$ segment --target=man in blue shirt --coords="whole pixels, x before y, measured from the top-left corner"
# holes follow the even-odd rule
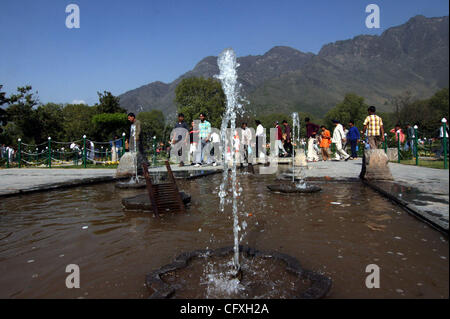
[[[358,157],[356,148],[358,143],[360,139],[360,134],[358,128],[354,125],[354,121],[352,120],[350,121],[349,122],[349,130],[347,134],[347,139],[349,142],[351,146],[351,158],[352,160],[357,158]]]

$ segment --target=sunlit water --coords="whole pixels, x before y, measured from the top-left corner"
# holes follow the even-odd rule
[[[237,79],[237,69],[239,65],[237,62],[236,55],[233,49],[226,49],[218,56],[218,66],[221,73],[216,76],[221,82],[223,90],[226,96],[226,109],[222,120],[221,131],[222,158],[225,159],[228,146],[234,151],[233,138],[231,143],[230,138],[235,135],[236,123],[236,117],[242,106],[239,102],[239,89]],[[232,151],[232,160],[231,173],[228,169],[228,161],[223,159],[224,167],[220,190],[218,195],[220,199],[220,211],[224,212],[226,204],[226,198],[231,194],[231,201],[233,217],[234,253],[233,260],[233,264],[235,272],[239,271],[240,267],[239,258],[239,232],[241,228],[239,224],[239,218],[238,211],[241,205],[238,204],[238,198],[241,194],[241,188],[236,178],[237,166],[236,152]],[[230,284],[236,283],[234,279]]]
[[[192,194],[192,204],[185,215],[164,215],[158,218],[142,213],[124,212],[121,203],[122,198],[145,192],[145,190],[117,190],[112,183],[3,198],[0,203],[0,298],[147,298],[150,294],[144,284],[146,274],[172,261],[181,253],[198,249],[215,248],[234,245],[232,212],[216,213],[221,199],[217,196],[222,180],[221,175],[213,175],[204,178],[179,182],[179,188]],[[448,298],[449,241],[440,234],[362,184],[335,182],[320,183],[321,192],[312,194],[272,194],[265,186],[275,183],[275,175],[243,174],[238,172],[236,178],[243,189],[238,201],[242,208],[239,212],[240,225],[246,224],[246,231],[240,243],[261,250],[273,250],[288,254],[298,259],[303,267],[330,276],[334,282],[328,298]],[[65,285],[67,264],[76,264],[80,267],[81,289],[67,289]],[[366,268],[370,263],[380,266],[380,289],[369,289],[365,287]],[[198,275],[198,290],[193,291],[194,296],[205,290],[207,277]],[[209,289],[210,297],[220,296],[212,284]],[[221,274],[221,265],[218,270],[209,273]]]

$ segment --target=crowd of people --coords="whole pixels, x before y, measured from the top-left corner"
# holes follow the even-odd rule
[[[307,161],[311,162],[324,161],[345,161],[358,159],[359,148],[368,149],[379,148],[386,137],[382,118],[376,114],[375,106],[370,106],[361,130],[356,126],[354,120],[343,123],[336,119],[332,121],[334,127],[328,128],[324,125],[318,125],[312,122],[309,118],[305,118],[306,132],[306,137],[292,141],[292,128],[286,120],[281,121],[281,126],[278,121],[274,121],[275,135],[275,157],[290,157],[295,148],[300,146],[296,143],[303,144],[306,150]],[[210,122],[206,118],[206,114],[200,114],[198,125],[193,121],[189,128],[184,119],[184,115],[180,113],[174,129],[181,128],[179,132],[171,135],[169,153],[171,148],[177,148],[177,156],[181,157],[183,145],[189,145],[189,153],[179,161],[181,166],[188,162],[196,166],[207,165],[211,164],[215,166],[220,159],[214,151],[220,143],[220,136],[217,131],[212,130]],[[266,138],[266,131],[260,120],[255,120],[256,130],[249,129],[248,123],[241,123],[241,134],[235,133],[233,144],[236,152],[241,148],[242,157],[240,163],[248,163],[250,154],[259,159],[266,159],[270,148]],[[415,134],[414,129],[410,124],[406,124],[406,136],[399,125],[389,132],[394,133],[400,132],[399,136],[406,150],[410,149],[414,152],[414,145]],[[229,146],[226,153],[226,159],[231,158],[231,151]],[[198,134],[198,141],[194,140],[194,134]],[[334,144],[334,157],[330,148]],[[254,132],[255,138],[251,139]],[[182,134],[183,131],[190,134]],[[418,143],[424,143],[420,139]]]
[[[312,162],[333,160],[338,161],[357,160],[359,148],[368,149],[379,148],[386,137],[382,118],[376,114],[375,106],[369,106],[368,111],[368,116],[364,119],[362,131],[357,127],[354,120],[343,123],[336,119],[332,120],[333,128],[328,128],[324,125],[317,125],[308,118],[304,120],[306,128],[306,137],[293,140],[292,128],[286,120],[274,122],[275,135],[274,156],[279,157],[292,157],[294,149],[304,145],[307,161]],[[201,113],[198,120],[194,121],[188,126],[184,119],[184,115],[180,112],[169,142],[170,146],[166,151],[170,154],[175,154],[181,166],[188,162],[197,167],[204,165],[211,165],[216,166],[222,159],[218,151],[221,141],[220,132],[212,127],[205,113]],[[271,143],[267,143],[266,131],[260,120],[255,120],[256,130],[251,129],[246,122],[241,124],[239,132],[236,130],[233,137],[234,141],[226,150],[225,160],[231,160],[233,151],[239,152],[241,165],[248,162],[254,157],[262,162],[267,161]],[[140,122],[133,113],[128,113],[128,119],[131,123],[130,140],[126,140],[124,146],[122,140],[116,136],[109,142],[113,161],[118,160],[125,149],[137,151],[141,156],[140,162],[145,159]],[[399,141],[405,151],[411,150],[415,155],[415,129],[407,122],[403,128],[399,123],[389,131],[395,138],[396,144]],[[0,149],[0,155],[2,160],[14,161],[17,151],[14,147],[3,144]],[[93,160],[96,152],[94,142],[87,140],[86,144],[87,158]],[[444,136],[443,126],[439,124],[439,128],[433,140],[442,140]],[[70,150],[77,156],[81,151],[81,147],[74,142],[70,146]],[[437,158],[442,156],[444,145],[441,141],[441,147],[436,153]],[[448,143],[449,132],[447,127],[445,134]],[[333,159],[331,149],[334,143],[335,150]],[[418,144],[425,144],[424,140],[418,138]],[[159,146],[156,151],[162,151]]]

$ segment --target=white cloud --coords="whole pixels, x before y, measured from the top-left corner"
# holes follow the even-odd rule
[[[88,104],[83,100],[76,100],[76,99],[72,101],[72,104]]]

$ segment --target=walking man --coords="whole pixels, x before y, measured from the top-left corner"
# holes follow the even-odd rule
[[[364,127],[363,132],[367,132],[368,142],[370,146],[370,149],[377,149],[384,140],[384,128],[382,119],[376,113],[376,107],[371,105],[368,109],[368,114],[369,114],[366,118],[364,122]]]
[[[346,160],[347,162],[350,157],[345,151],[342,146],[346,143],[346,136],[343,127],[339,122],[338,120],[333,120],[334,125],[335,123],[335,128],[333,132],[332,143],[335,143],[336,147],[336,159],[340,161],[341,157]]]
[[[357,146],[359,142],[360,138],[360,134],[358,128],[354,125],[354,121],[350,120],[348,126],[349,124],[349,129],[347,134],[347,138],[350,144],[351,148],[351,158],[352,160],[357,158],[358,157],[357,152]]]

